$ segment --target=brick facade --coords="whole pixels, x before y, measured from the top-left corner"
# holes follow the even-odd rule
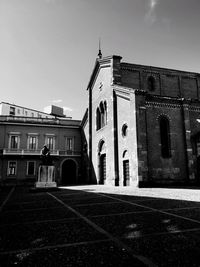
[[[97,60],[88,87],[89,98],[88,129],[88,136],[90,168],[90,178],[98,183],[101,179],[102,171],[104,176],[103,183],[114,185],[134,185],[136,186],[144,184],[178,184],[195,183],[199,182],[200,170],[198,166],[200,151],[200,74],[182,71],[125,63],[121,62],[121,57],[117,56],[105,57]],[[96,128],[99,109],[101,113],[101,102],[106,104],[107,119],[106,124],[98,129]],[[124,137],[122,131],[124,124],[127,128],[127,135]],[[102,154],[106,159],[103,164],[101,160]],[[100,151],[102,143],[104,150]],[[161,124],[164,119],[166,125]]]

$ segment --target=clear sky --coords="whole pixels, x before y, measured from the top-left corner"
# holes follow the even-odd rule
[[[98,41],[100,36],[101,38],[103,56],[115,54],[123,57],[122,61],[126,62],[200,72],[200,0],[0,0],[0,100],[40,110],[52,104],[64,107],[68,115],[76,119],[81,119],[87,106],[87,86],[98,52]]]

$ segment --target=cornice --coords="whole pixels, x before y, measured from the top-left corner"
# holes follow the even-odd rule
[[[113,89],[113,90],[116,94],[118,96],[127,100],[130,100],[130,92],[131,88],[118,86],[114,86]]]
[[[80,129],[81,127],[81,125],[67,125],[51,124],[52,125],[44,124],[30,123],[16,122],[2,121],[1,120],[0,125],[14,125],[21,126],[30,127],[28,126],[32,127],[36,127],[51,128],[65,128],[69,129],[67,128],[74,129]]]
[[[188,77],[195,78],[200,76],[200,73],[194,72],[186,71],[175,69],[165,68],[147,65],[134,64],[123,62],[121,62],[121,69],[133,71],[137,71],[150,72],[159,74],[170,75],[177,76],[175,75]]]
[[[200,112],[200,107],[196,106],[189,106],[189,111],[191,111]]]
[[[152,102],[146,101],[145,103],[146,107],[150,107],[163,108],[163,107],[167,108],[176,109],[174,108],[178,109],[176,108],[180,109],[181,107],[181,105],[180,104],[170,103]]]

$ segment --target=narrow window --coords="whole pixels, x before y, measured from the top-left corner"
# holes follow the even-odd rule
[[[124,124],[122,127],[122,136],[125,137],[127,136],[128,132],[128,128],[127,124]]]
[[[73,138],[71,137],[67,137],[66,142],[66,150],[68,151],[72,151],[73,149]]]
[[[10,144],[10,148],[13,149],[18,149],[19,145],[19,136],[11,136]]]
[[[100,128],[104,127],[105,125],[105,120],[104,122],[105,115],[104,106],[102,102],[100,104],[100,114],[101,112],[100,121]]]
[[[107,123],[107,105],[106,100],[105,102],[101,102],[99,106],[96,111],[96,130],[98,130],[104,127]]]
[[[96,130],[99,130],[100,128],[100,115],[101,117],[100,112],[99,107],[98,109],[97,107],[96,114]]]
[[[105,100],[104,105],[104,116],[105,126],[107,123],[107,104]]]
[[[47,137],[47,146],[49,149],[50,150],[54,150],[54,137]]]
[[[9,161],[8,164],[8,173],[7,171],[8,175],[8,176],[12,176],[16,175],[16,169],[17,165],[16,161]]]
[[[30,136],[29,139],[29,149],[31,150],[35,150],[36,148],[36,146],[37,142],[36,144],[37,138],[36,136]]]
[[[170,136],[170,132],[169,121],[166,117],[162,117],[160,120],[160,130],[161,146],[161,154],[163,158],[167,158],[171,157],[171,151]]]
[[[155,89],[155,78],[152,76],[151,75],[148,79],[148,90],[150,91],[154,91]]]

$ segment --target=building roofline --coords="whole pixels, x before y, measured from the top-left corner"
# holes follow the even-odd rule
[[[12,116],[0,115],[0,123],[10,123],[32,125],[36,125],[36,124],[48,126],[46,125],[58,126],[56,125],[67,126],[76,126],[80,127],[81,125],[81,120],[64,119],[62,118],[60,119],[59,117],[53,118],[44,118],[32,117],[16,116]]]
[[[1,101],[0,104],[6,104],[17,107],[26,109],[32,111],[38,112],[46,115],[54,116],[55,118],[55,116],[45,112],[30,108],[18,105],[3,101]]]
[[[123,62],[121,62],[121,66],[123,67],[132,68],[143,68],[147,69],[148,68],[156,71],[157,70],[163,70],[167,72],[177,72],[185,74],[195,75],[199,76],[200,74],[200,73],[196,72],[182,70],[169,68],[164,67],[160,67],[149,65],[138,64]]]

